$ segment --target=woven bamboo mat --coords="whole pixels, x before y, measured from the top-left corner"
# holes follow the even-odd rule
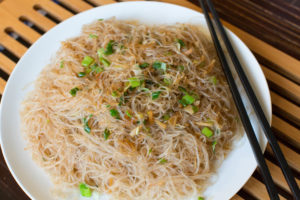
[[[271,96],[274,113],[281,113],[279,114],[273,114],[272,128],[278,139],[279,143],[288,162],[296,176],[298,184],[300,183],[300,106],[300,61],[273,47],[261,40],[224,21],[223,22],[226,26],[244,41],[249,48],[258,56],[272,63],[271,65],[265,66],[261,65],[265,75],[271,88]],[[113,0],[61,0],[57,1],[43,0],[0,0],[0,94],[2,94],[5,87],[6,82],[16,63],[31,45],[42,35],[58,23],[70,17],[75,14],[93,7],[116,2]],[[233,199],[239,200],[244,199],[269,199],[268,195],[259,172],[256,171],[243,188]],[[281,199],[291,199],[292,197],[287,184],[274,158],[270,148],[268,145],[265,155],[270,170],[275,182],[279,189]],[[163,0],[163,1],[180,5],[201,11],[201,9],[188,1],[182,0]]]

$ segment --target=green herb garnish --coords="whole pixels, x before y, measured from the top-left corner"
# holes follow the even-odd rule
[[[129,81],[130,86],[133,88],[135,88],[141,85],[141,80],[139,78],[135,77],[132,77],[128,79]]]
[[[184,71],[184,67],[185,66],[181,65],[176,68],[180,71]]]
[[[79,91],[79,88],[76,87],[70,90],[70,94],[74,97],[76,96],[77,91]]]
[[[83,118],[83,120],[84,128],[85,132],[90,133],[91,129],[88,124],[89,119],[93,116],[92,115],[91,113],[87,118]]]
[[[182,93],[186,95],[187,94],[188,94],[187,90],[183,87],[179,86],[178,88]]]
[[[118,95],[119,95],[117,91],[113,91],[112,94],[113,97],[118,97]]]
[[[162,91],[155,91],[157,92],[152,92],[152,100],[154,100],[158,98],[161,92]]]
[[[92,39],[97,38],[98,38],[98,36],[94,34],[89,34],[89,38],[94,38]]]
[[[153,63],[152,66],[153,68],[157,70],[161,70],[165,72],[167,68],[167,64],[163,62],[159,62],[157,61]]]
[[[159,163],[162,164],[168,163],[166,162],[168,161],[164,158],[160,158],[162,159],[159,159]]]
[[[185,46],[185,42],[184,44],[183,40],[179,39],[176,39],[177,44],[178,42],[179,48],[180,49]]]
[[[89,67],[91,63],[92,64],[94,62],[94,58],[93,58],[89,56],[85,56],[84,59],[83,59],[81,64],[85,67]]]
[[[103,135],[105,140],[107,140],[109,137],[111,133],[107,128],[104,130],[104,131]]]
[[[147,62],[140,64],[139,67],[140,69],[144,69],[148,67],[149,65],[149,63],[145,63]]]
[[[111,116],[117,119],[120,119],[120,115],[118,111],[115,109],[110,109],[110,112]]]
[[[195,100],[196,99],[192,96],[187,94],[183,96],[181,100],[178,101],[184,106],[186,106],[192,104]]]
[[[213,85],[216,85],[218,82],[217,78],[214,76],[211,77],[211,83],[212,81]]]
[[[114,53],[113,45],[115,44],[114,40],[110,40],[106,47],[106,49],[104,53],[106,55],[110,55]]]
[[[148,157],[152,152],[153,151],[152,148],[150,148],[147,153]]]
[[[86,73],[84,72],[79,72],[78,75],[78,77],[82,77],[86,76]]]
[[[91,197],[92,195],[92,191],[91,190],[86,184],[82,183],[79,185],[80,193],[83,197]]]
[[[127,116],[128,116],[131,120],[132,116],[128,110],[125,111],[125,112]]]
[[[167,86],[171,84],[171,79],[165,78],[164,77],[163,81]]]
[[[202,132],[202,134],[209,138],[212,137],[213,133],[211,129],[207,127],[204,127],[201,132]]]
[[[206,200],[202,197],[198,197],[198,200]]]
[[[64,66],[64,60],[60,61],[60,68],[63,68]]]
[[[212,146],[212,150],[214,154],[215,152],[215,146],[216,148],[217,141],[213,141]]]
[[[192,105],[193,112],[195,113],[199,111],[199,108],[196,106]]]
[[[110,62],[106,59],[102,57],[99,58],[99,59],[102,64],[107,67],[111,66],[110,65]]]

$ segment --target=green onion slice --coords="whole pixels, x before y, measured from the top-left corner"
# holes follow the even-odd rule
[[[198,200],[206,200],[202,197],[198,197]]]
[[[145,62],[139,65],[140,70],[141,69],[144,69],[148,67],[149,65],[150,64]]]
[[[118,111],[115,109],[110,109],[110,112],[111,116],[117,119],[120,119],[120,115]]]
[[[192,96],[187,94],[183,96],[181,100],[178,101],[184,106],[186,106],[192,104],[195,100],[196,99]]]
[[[133,88],[135,88],[141,85],[141,80],[139,78],[135,77],[132,77],[128,79],[129,81],[130,86]]]
[[[104,53],[106,55],[110,55],[114,53],[113,45],[115,44],[114,40],[110,40],[106,47],[106,49]]]
[[[213,132],[210,128],[206,127],[204,127],[201,132],[202,132],[202,134],[209,138],[213,136]]]
[[[106,59],[102,57],[98,59],[100,60],[100,61],[104,66],[109,67],[110,66],[110,62]]]
[[[218,84],[218,78],[217,80],[216,76],[212,76],[211,79],[211,81],[213,84],[214,85]]]
[[[64,60],[60,61],[60,68],[63,68],[64,66]]]
[[[70,94],[74,97],[76,96],[77,91],[79,91],[79,89],[80,88],[76,87],[70,90]]]
[[[165,72],[167,68],[167,64],[163,62],[159,62],[157,61],[152,64],[153,68],[157,70],[161,70]]]
[[[111,133],[107,128],[104,130],[104,131],[103,135],[105,140],[107,140],[109,137]]]
[[[128,117],[131,118],[132,118],[132,116],[128,110],[125,111],[125,112]]]
[[[86,73],[84,72],[79,72],[78,75],[78,77],[82,77],[86,76]]]
[[[217,142],[218,141],[213,141],[212,146],[212,150],[215,154],[215,149]]]
[[[155,91],[157,92],[152,92],[152,100],[154,100],[158,98],[160,96],[161,92],[162,91]]]
[[[94,58],[93,58],[89,56],[85,56],[84,59],[83,59],[81,64],[85,67],[89,67],[91,63],[92,64],[94,62]]]
[[[83,197],[91,197],[92,195],[92,191],[91,190],[86,184],[82,183],[79,185],[80,193]]]
[[[94,38],[92,39],[97,38],[98,38],[98,36],[94,34],[89,34],[89,38]]]
[[[160,158],[162,159],[159,159],[159,163],[162,164],[168,163],[166,162],[168,161],[164,158]]]
[[[176,39],[177,44],[178,42],[179,48],[180,49],[185,46],[185,42],[184,44],[183,40],[179,39]]]

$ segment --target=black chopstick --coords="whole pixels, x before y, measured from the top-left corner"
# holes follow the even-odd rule
[[[211,0],[206,0],[206,1],[211,12],[216,25],[225,44],[227,51],[228,51],[232,61],[241,81],[243,86],[252,105],[258,118],[266,136],[275,155],[278,161],[282,171],[293,194],[296,199],[300,199],[300,192],[294,177],[280,148],[267,120],[261,107],[255,94],[239,61],[229,40],[225,31],[225,30],[220,21],[217,13],[215,9]]]
[[[274,183],[265,161],[261,150],[253,129],[247,113],[238,90],[223,52],[210,18],[207,10],[204,4],[203,0],[199,0],[205,16],[207,24],[209,28],[211,35],[221,63],[222,67],[230,88],[234,101],[239,112],[240,117],[246,132],[248,139],[250,143],[256,159],[266,185],[267,190],[271,199],[280,200]]]

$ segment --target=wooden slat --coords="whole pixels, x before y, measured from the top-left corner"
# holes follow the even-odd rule
[[[112,3],[116,3],[116,1],[114,0],[91,0],[89,1],[95,4],[100,6],[101,5],[111,4]]]
[[[279,112],[289,120],[292,121],[297,124],[300,124],[300,107],[294,104],[277,94],[271,91],[271,97],[272,103],[279,111],[277,112]]]
[[[44,31],[50,30],[53,26],[57,25],[55,23],[39,13],[33,9],[33,6],[36,1],[37,3],[37,0],[29,2],[26,2],[29,0],[23,0],[25,1],[19,0],[16,0],[12,1],[5,1],[1,3],[1,8],[6,11],[15,18],[18,19],[21,17],[23,17],[27,18],[34,23],[40,28]]]
[[[269,60],[279,66],[276,70],[292,79],[300,84],[300,61],[292,57],[270,45],[240,29],[234,26],[223,20],[222,19],[222,23],[233,32],[252,50],[258,54]],[[201,9],[190,2],[186,1],[168,0],[164,0],[162,1],[181,5],[201,12],[203,11]]]
[[[61,21],[65,20],[73,15],[72,13],[65,9],[53,2],[48,0],[40,0],[38,4],[39,5],[48,12],[52,14],[51,15],[55,16],[57,19]]]
[[[258,199],[269,199],[269,197],[268,193],[264,184],[255,178],[253,177],[252,176],[244,186],[243,189],[253,196],[257,198]],[[280,199],[286,199],[280,195],[279,196]]]
[[[6,48],[10,50],[11,52],[15,52],[13,53],[20,58],[25,52],[26,52],[27,48],[8,35],[5,33],[0,34],[0,44],[1,44]]]
[[[281,133],[277,136],[288,142],[296,147],[300,149],[300,130],[291,125],[278,117],[275,115],[273,115],[272,118],[272,127]]]
[[[280,168],[276,165],[270,161],[266,160],[268,166],[273,179],[275,183],[287,191],[290,192],[289,186],[288,185],[282,173]],[[299,179],[296,178],[296,181],[299,187],[300,183]]]
[[[15,67],[15,63],[11,60],[1,53],[0,54],[0,65],[1,69],[3,69],[6,73],[10,74],[14,68]]]
[[[81,12],[89,9],[93,7],[87,3],[83,1],[73,0],[61,0],[60,2],[65,4],[65,5],[69,7],[77,12]]]
[[[230,199],[232,200],[245,200],[243,198],[237,195],[236,195],[232,198]]]
[[[276,90],[281,93],[289,97],[295,101],[296,102],[300,104],[300,86],[291,81],[277,73],[261,65],[262,68],[265,75],[269,82],[270,82],[275,85],[276,85]]]
[[[3,94],[6,83],[7,82],[0,77],[0,94],[2,95]]]
[[[292,168],[300,173],[300,154],[299,154],[291,149],[285,145],[283,143],[279,142],[279,145],[288,163]],[[267,152],[273,155],[275,154],[273,152],[270,145],[268,144],[267,148]]]
[[[29,13],[22,15],[25,16],[27,18],[37,26],[42,29],[42,30],[46,32],[48,31],[56,25],[56,23],[55,23],[49,19],[37,12],[33,10],[31,12],[27,12]]]

